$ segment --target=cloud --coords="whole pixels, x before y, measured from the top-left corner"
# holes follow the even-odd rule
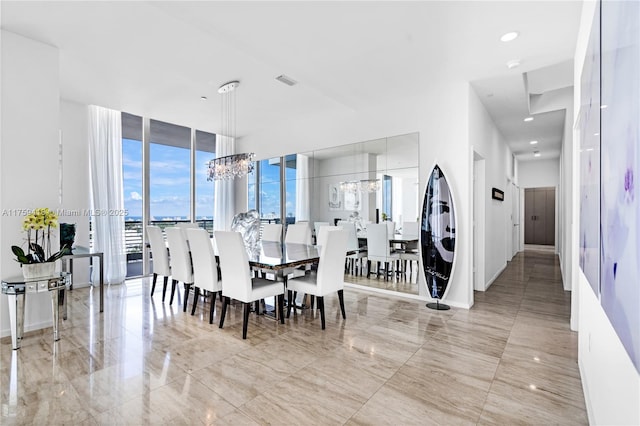
[[[137,192],[136,191],[132,191],[130,194],[130,198],[133,200],[142,200],[142,196]]]

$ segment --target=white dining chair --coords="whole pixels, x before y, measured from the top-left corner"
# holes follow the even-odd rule
[[[175,226],[179,228],[186,229],[190,229],[199,228],[199,224],[198,223],[184,222],[177,222]]]
[[[345,267],[351,271],[352,275],[357,275],[359,269],[361,277],[362,275],[362,262],[367,256],[367,251],[366,247],[360,247],[357,235],[357,232],[355,223],[347,221],[338,221],[338,226],[343,228],[348,233],[347,242],[347,251],[355,252],[346,256],[350,264]]]
[[[343,290],[344,286],[344,270],[335,266],[337,265],[344,264],[346,254],[347,240],[348,232],[337,228],[328,230],[327,231],[326,239],[320,249],[320,259],[318,265],[317,271],[299,278],[289,279],[287,283],[288,296],[291,300],[293,291],[309,294],[313,296],[317,299],[317,305],[320,312],[322,329],[325,330],[325,320],[324,297],[332,293],[337,292],[343,319],[346,319]],[[292,306],[288,306],[287,316],[290,316]]]
[[[319,222],[314,222],[314,234],[316,238],[316,244],[318,244],[317,241],[319,232],[319,228],[325,226],[329,226],[330,224],[329,222],[325,222],[317,221]]]
[[[186,312],[187,302],[189,290],[194,281],[189,249],[186,238],[186,234],[183,229],[176,227],[169,227],[165,229],[169,246],[170,260],[172,275],[172,288],[170,300],[170,305],[172,304],[176,287],[179,281],[184,283],[184,291],[183,312]]]
[[[380,224],[370,224],[367,228],[367,250],[368,266],[367,277],[370,277],[371,267],[371,262],[376,261],[376,270],[378,278],[380,274],[380,263],[385,263],[385,281],[390,270],[390,264],[393,265],[396,261],[400,259],[399,254],[391,250],[390,245],[387,226],[384,222]]]
[[[290,224],[287,226],[285,238],[285,243],[312,244],[312,240],[311,231],[309,227],[308,223],[298,223],[294,224]]]
[[[271,241],[282,242],[282,224],[273,224],[267,223],[263,225],[261,241]]]
[[[331,226],[327,224],[328,225],[323,225],[317,228],[316,239],[316,245],[321,246],[325,244],[326,238],[328,232],[335,229],[342,229],[342,227]]]
[[[268,223],[263,225],[261,241],[268,242],[274,242],[281,243],[282,239],[282,224],[272,224]],[[275,280],[277,276],[271,271],[264,269],[259,269],[262,276],[268,278],[266,279]],[[270,245],[268,246],[271,250],[274,247]],[[263,244],[263,249],[265,247]]]
[[[224,282],[222,289],[223,302],[219,328],[223,328],[227,308],[232,298],[243,303],[243,339],[246,339],[250,307],[250,303],[269,297],[277,297],[278,311],[282,325],[284,322],[283,308],[284,300],[284,283],[271,281],[260,278],[252,277],[248,257],[241,234],[237,232],[215,231],[215,238],[219,247],[225,247],[219,253],[221,272]]]
[[[395,222],[391,221],[387,221],[383,222],[385,223],[387,227],[387,231],[389,239],[393,239],[393,238],[395,234]]]
[[[171,271],[167,247],[162,234],[162,228],[151,225],[147,227],[147,234],[151,248],[152,256],[153,277],[151,293],[151,296],[153,296],[158,275],[162,275],[164,278],[162,298],[162,302],[164,302],[169,275],[171,275]]]
[[[193,268],[194,288],[194,296],[191,315],[195,314],[197,303],[201,290],[204,290],[212,294],[209,316],[209,324],[213,322],[214,307],[217,293],[222,291],[222,283],[218,274],[218,269],[213,247],[209,233],[206,229],[187,229],[187,235],[189,243]]]

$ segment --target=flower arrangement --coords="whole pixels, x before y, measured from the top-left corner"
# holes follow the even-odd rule
[[[66,246],[61,247],[61,250],[51,255],[51,229],[58,227],[58,215],[47,208],[37,208],[30,214],[25,217],[22,224],[23,230],[27,232],[27,253],[20,247],[15,245],[11,247],[12,251],[16,257],[16,261],[22,264],[29,264],[49,262],[53,262],[63,256],[66,251]]]

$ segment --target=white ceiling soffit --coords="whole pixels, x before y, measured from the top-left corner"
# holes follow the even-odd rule
[[[240,137],[281,128],[298,119],[347,115],[369,107],[428,93],[435,77],[443,75],[471,82],[494,76],[509,78],[514,74],[503,65],[515,57],[522,58],[521,73],[566,61],[574,55],[581,5],[579,1],[451,2],[139,2],[43,2],[1,1],[1,28],[60,48],[61,95],[64,99],[107,107],[212,132],[219,132],[221,115],[218,87],[229,80],[239,79],[236,135]],[[521,36],[511,43],[500,43],[499,36],[516,28]],[[284,73],[299,83],[292,87],[281,84],[275,78]]]

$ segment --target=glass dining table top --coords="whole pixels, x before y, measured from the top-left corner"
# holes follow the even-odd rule
[[[318,262],[320,258],[320,247],[312,245],[291,243],[282,244],[277,242],[271,242],[263,241],[260,245],[260,250],[253,253],[248,253],[250,266],[277,270],[294,267],[306,264]]]

